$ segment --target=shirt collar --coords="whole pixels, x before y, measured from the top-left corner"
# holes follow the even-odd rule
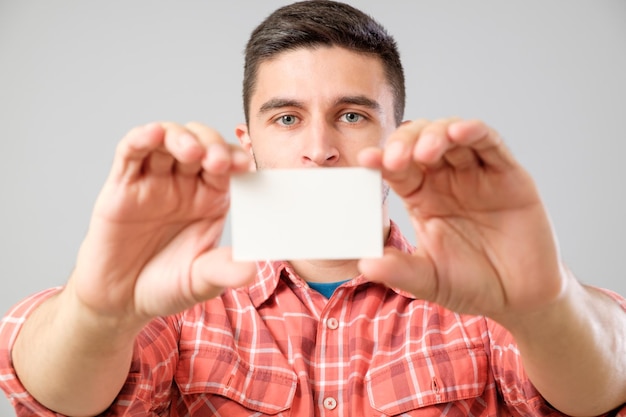
[[[298,276],[287,261],[263,261],[257,263],[257,275],[254,282],[247,288],[250,298],[256,308],[268,300],[275,291],[282,274],[286,279],[290,279],[296,285],[306,285],[305,281]],[[387,247],[394,247],[406,253],[412,253],[415,249],[402,234],[397,224],[392,221],[390,223],[390,232],[385,245]],[[358,276],[347,285],[356,286],[368,282],[366,278],[362,276]],[[408,298],[415,298],[412,294],[398,289],[393,289],[395,292]]]

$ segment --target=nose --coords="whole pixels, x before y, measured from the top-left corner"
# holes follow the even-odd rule
[[[321,123],[311,129],[305,139],[302,152],[302,162],[305,167],[316,167],[333,166],[339,161],[340,155],[338,148],[336,145],[337,139],[333,133],[333,129]]]

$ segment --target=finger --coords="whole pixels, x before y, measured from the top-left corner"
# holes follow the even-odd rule
[[[412,163],[412,150],[421,134],[423,130],[430,122],[426,120],[422,119],[402,124],[387,140],[384,147],[383,161],[383,167],[391,172],[399,172],[407,168]]]
[[[250,166],[250,156],[239,145],[229,144],[223,138],[217,131],[197,122],[192,122],[185,125],[189,130],[193,132],[204,145],[207,150],[203,163],[203,168],[213,173],[219,174],[229,172],[237,172],[247,170]]]
[[[235,288],[243,286],[253,281],[256,275],[257,270],[256,263],[252,262],[237,262],[232,260],[232,250],[228,247],[218,247],[202,255],[195,260],[192,266],[191,281],[191,293],[195,302],[203,301],[216,296],[220,294],[224,288]]]
[[[418,253],[410,254],[404,253],[394,248],[387,247],[382,258],[370,259],[361,259],[358,264],[359,271],[370,281],[383,283],[389,287],[401,289],[410,293],[421,299],[431,300],[435,299],[437,292],[437,282],[434,268],[431,261],[427,258]]]
[[[226,171],[230,165],[230,162],[226,143],[222,136],[216,130],[197,122],[191,122],[186,124],[186,128],[195,135],[205,149],[205,153],[201,164],[201,168],[215,174],[220,174]]]
[[[456,169],[467,169],[477,167],[480,163],[479,159],[471,147],[461,146],[453,141],[449,134],[449,126],[461,119],[457,118],[439,119],[423,129],[420,138],[413,151],[413,156],[414,160],[427,166],[433,169],[441,168],[446,164]]]
[[[179,136],[176,140],[180,153],[177,154],[177,159],[174,164],[173,168],[173,172],[186,176],[196,176],[202,171],[202,159],[206,152],[206,150],[191,133],[185,132]]]
[[[507,148],[499,133],[482,122],[475,120],[468,120],[466,121],[456,121],[448,126],[447,133],[451,140],[458,145],[471,148],[475,155],[483,166],[499,170],[509,169],[517,165],[515,160],[510,152]]]
[[[444,154],[454,146],[448,136],[448,127],[456,118],[449,119],[443,119],[427,124],[422,130],[412,150],[412,158],[415,162],[435,170],[441,167],[445,164]]]
[[[442,119],[432,122],[424,119],[420,119],[402,124],[390,137],[387,141],[385,148],[385,155],[383,161],[384,167],[392,171],[403,169],[412,162],[416,162],[432,168],[440,166],[443,162],[442,158],[446,150],[450,148],[451,144],[448,135],[448,126],[460,119],[458,118],[449,118],[447,119]]]
[[[478,157],[475,151],[468,147],[459,146],[449,149],[444,155],[444,159],[448,165],[452,167],[457,170],[463,170],[472,169],[477,167],[481,165],[482,161]]]
[[[383,168],[382,159],[383,161],[383,149],[376,147],[368,147],[359,151],[357,155],[357,162],[360,166],[372,169],[377,169],[382,170]]]
[[[157,176],[170,175],[174,164],[175,160],[171,153],[169,153],[165,147],[159,147],[150,153],[144,160],[143,173],[147,175],[155,175]]]
[[[120,142],[117,147],[111,173],[111,176],[118,181],[130,182],[142,175],[146,158],[157,149],[163,145],[164,133],[163,127],[157,123],[152,123],[136,127],[129,131]]]
[[[172,158],[169,173],[180,174],[186,176],[196,176],[201,170],[201,161],[206,152],[206,148],[196,134],[185,126],[174,123],[168,122],[162,124],[166,130],[165,141],[165,147],[167,152]]]
[[[425,120],[418,120],[406,123],[400,126],[387,140],[383,150],[378,150],[371,148],[364,149],[359,156],[359,162],[364,166],[372,168],[377,168],[381,170],[382,176],[400,197],[406,197],[417,191],[421,187],[424,176],[423,171],[423,167],[414,163],[412,159],[412,150],[422,130],[429,122]]]
[[[201,162],[201,175],[204,183],[215,189],[226,191],[229,185],[230,174],[234,172],[239,172],[248,171],[251,166],[250,156],[239,146],[226,143],[222,136],[216,131],[200,123],[193,122],[186,125],[189,130],[193,132],[206,149],[206,152]]]
[[[144,167],[144,173],[150,175],[164,175],[169,176],[175,173],[181,173],[185,175],[196,175],[200,170],[201,160],[205,153],[205,149],[195,135],[183,126],[179,124],[170,122],[164,122],[160,124],[164,130],[164,139],[163,146],[156,149],[145,158]]]

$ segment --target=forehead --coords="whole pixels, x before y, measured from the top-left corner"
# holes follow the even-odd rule
[[[392,90],[386,77],[383,65],[378,56],[351,51],[344,48],[331,46],[301,48],[282,52],[273,57],[262,62],[258,68],[255,90],[251,98],[252,112],[258,110],[258,104],[269,97],[276,96],[296,97],[300,99],[332,99],[342,95],[365,95],[379,101],[381,105],[392,105]]]

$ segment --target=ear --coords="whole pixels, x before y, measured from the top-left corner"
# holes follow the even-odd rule
[[[251,164],[250,166],[251,170],[255,171],[257,170],[254,153],[252,147],[252,145],[247,125],[245,124],[238,124],[235,129],[235,133],[238,139],[241,146],[251,157]]]
[[[242,148],[252,156],[253,156],[252,146],[249,134],[247,125],[242,123],[237,125],[235,129],[235,133],[237,137]]]

